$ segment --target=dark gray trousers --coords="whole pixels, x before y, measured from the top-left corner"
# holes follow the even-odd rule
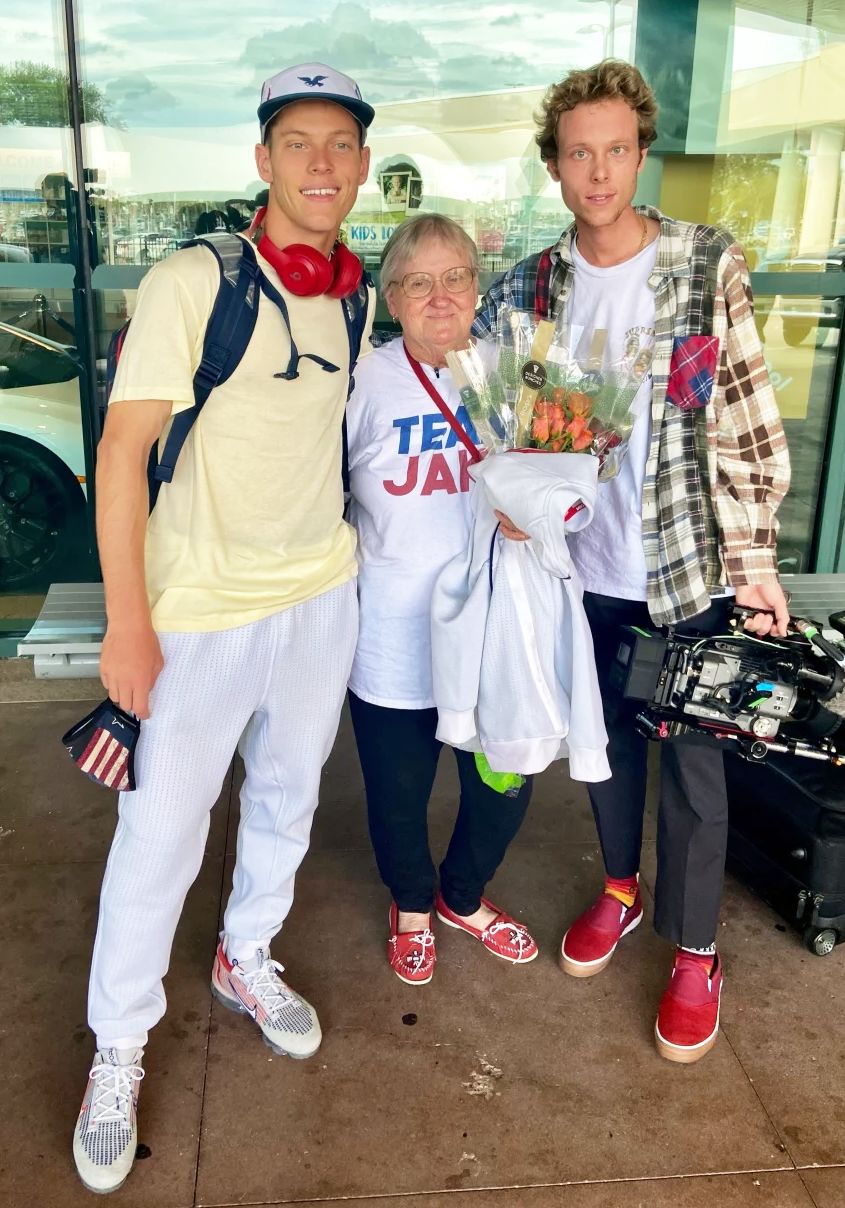
[[[721,901],[728,827],[728,810],[722,751],[711,741],[692,735],[660,742],[660,787],[657,838],[657,869],[654,924],[656,932],[674,944],[703,948],[715,941]],[[588,787],[607,874],[622,879],[639,871],[646,794],[648,742],[635,730],[634,715],[643,704],[624,699],[608,680],[618,647],[620,626],[631,625],[654,630],[646,604],[588,593],[583,600],[592,632],[609,743],[608,754],[613,778]],[[731,601],[719,601],[693,620],[677,627],[679,631],[724,632]]]

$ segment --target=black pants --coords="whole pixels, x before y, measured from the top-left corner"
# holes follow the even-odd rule
[[[728,811],[722,751],[711,742],[694,735],[661,742],[661,773],[657,841],[657,875],[655,891],[655,930],[674,944],[703,948],[715,941],[721,900],[728,827]],[[633,719],[641,704],[623,699],[607,680],[618,646],[619,627],[626,624],[654,629],[645,604],[585,592],[584,604],[592,632],[609,743],[608,754],[613,778],[588,787],[608,876],[626,878],[639,871],[646,791],[648,742],[636,732]],[[720,601],[677,630],[724,633],[731,602]]]
[[[428,841],[427,810],[442,744],[436,739],[437,709],[409,710],[386,708],[366,702],[349,692],[350,710],[366,788],[369,828],[379,872],[401,912],[427,913],[433,905],[436,876]],[[484,889],[500,864],[526,813],[532,786],[529,778],[515,797],[504,796],[487,786],[479,777],[473,754],[455,749],[461,789],[458,813],[448,851],[440,867],[440,889],[448,907],[460,915],[470,915],[478,909]]]

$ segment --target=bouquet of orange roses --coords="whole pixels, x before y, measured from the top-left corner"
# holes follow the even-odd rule
[[[547,320],[537,320],[527,312],[503,309],[493,338],[447,354],[447,359],[480,442],[491,452],[525,448],[553,452],[584,452],[598,457],[600,481],[618,474],[634,422],[633,403],[651,364],[654,337],[645,332],[632,337],[621,359],[612,361],[607,352],[607,333],[600,330],[586,332]]]
[[[588,395],[580,391],[566,391],[564,387],[553,387],[548,397],[539,398],[534,404],[531,428],[531,447],[557,452],[579,452],[589,449],[593,442],[595,434],[589,425],[592,415],[592,404]]]

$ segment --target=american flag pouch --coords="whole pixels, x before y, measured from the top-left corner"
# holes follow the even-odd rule
[[[117,791],[133,791],[136,787],[134,771],[134,752],[140,732],[140,720],[125,712],[107,698],[65,734],[61,741],[73,760],[86,776],[105,787]]]

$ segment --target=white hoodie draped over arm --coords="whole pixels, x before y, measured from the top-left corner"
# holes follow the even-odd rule
[[[583,590],[567,551],[566,532],[584,527],[591,520],[597,488],[598,461],[589,455],[511,452],[489,456],[469,471],[477,483],[473,496],[473,518],[469,547],[446,564],[435,585],[432,606],[433,688],[439,713],[438,738],[449,745],[484,751],[492,770],[530,774],[544,770],[554,759],[569,757],[572,778],[596,782],[610,777],[604,727],[590,632],[582,602]],[[530,542],[511,542],[497,535],[496,509],[531,536]]]

